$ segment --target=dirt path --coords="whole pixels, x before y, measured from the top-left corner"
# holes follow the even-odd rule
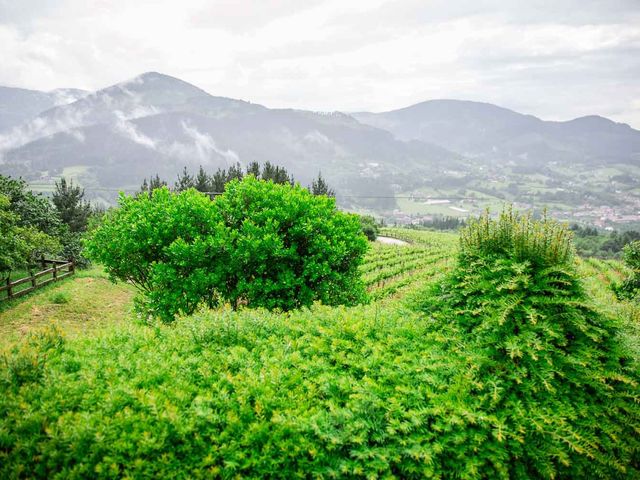
[[[403,240],[398,239],[390,237],[380,236],[379,235],[376,239],[378,242],[386,244],[399,245],[409,245],[409,243]]]

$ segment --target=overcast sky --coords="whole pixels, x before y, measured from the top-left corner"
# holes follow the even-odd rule
[[[46,90],[60,87],[101,88],[147,71],[159,71],[193,83],[212,94],[244,99],[271,107],[291,107],[318,110],[385,111],[436,98],[456,98],[490,102],[547,119],[562,120],[589,114],[599,114],[640,128],[640,0],[363,0],[184,0],[174,1],[129,0],[0,0],[0,84]]]

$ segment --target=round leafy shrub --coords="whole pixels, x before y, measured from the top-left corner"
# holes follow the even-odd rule
[[[177,313],[192,313],[201,302],[213,304],[216,298],[215,288],[221,281],[221,265],[226,261],[225,252],[226,234],[215,204],[206,196],[194,190],[188,190],[175,194],[164,187],[154,190],[152,194],[133,197],[122,195],[119,200],[119,208],[108,211],[86,242],[86,249],[90,258],[104,265],[112,280],[126,281],[137,287],[145,297],[137,299],[139,306],[167,321],[172,320]]]
[[[301,186],[280,185],[248,177],[241,181],[236,180],[226,184],[225,193],[216,199],[215,204],[223,220],[228,236],[229,259],[225,265],[224,281],[219,287],[220,295],[233,304],[244,303],[252,307],[287,310],[308,306],[316,300],[328,305],[359,303],[365,294],[358,268],[368,247],[357,216],[337,211],[334,198],[314,195]]]
[[[379,233],[379,227],[374,217],[369,215],[362,215],[358,218],[360,218],[361,228],[363,233],[369,241],[375,241]]]
[[[315,301],[331,304],[356,303],[364,297],[364,289],[357,269],[368,246],[356,217],[336,210],[333,199],[312,195],[300,186],[278,185],[248,177],[243,180],[230,182],[223,195],[212,201],[206,196],[192,189],[173,194],[167,188],[155,189],[151,196],[120,197],[120,208],[109,211],[85,244],[90,257],[104,265],[112,278],[133,283],[145,296],[138,299],[138,305],[166,321],[171,321],[177,313],[190,314],[201,304],[212,306],[223,300],[235,306],[244,305],[286,310],[309,305]]]
[[[631,478],[639,474],[638,465],[640,458],[638,391],[638,365],[627,348],[618,321],[602,315],[591,307],[576,272],[570,234],[564,226],[546,218],[537,221],[507,210],[496,221],[485,214],[462,231],[457,265],[449,276],[431,291],[422,308],[433,316],[435,328],[455,332],[460,338],[458,349],[470,358],[469,380],[473,386],[470,410],[479,409],[485,413],[485,419],[473,425],[463,421],[460,428],[475,430],[480,442],[461,447],[461,455],[476,457],[482,477],[539,478]]]

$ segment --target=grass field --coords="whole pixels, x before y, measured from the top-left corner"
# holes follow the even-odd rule
[[[99,266],[86,270],[81,270],[73,276],[56,283],[48,285],[23,298],[0,304],[0,347],[9,345],[28,335],[52,324],[57,324],[68,336],[87,335],[107,325],[116,325],[129,320],[134,289],[126,284],[112,284]]]

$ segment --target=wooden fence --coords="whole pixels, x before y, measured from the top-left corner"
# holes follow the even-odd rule
[[[16,298],[31,292],[45,285],[59,280],[74,274],[75,270],[75,266],[74,261],[48,260],[43,258],[40,262],[43,270],[36,272],[31,271],[29,276],[12,281],[10,277],[0,285],[0,293],[5,292],[7,294],[1,297],[0,301]],[[26,288],[16,288],[26,284],[31,284]]]

